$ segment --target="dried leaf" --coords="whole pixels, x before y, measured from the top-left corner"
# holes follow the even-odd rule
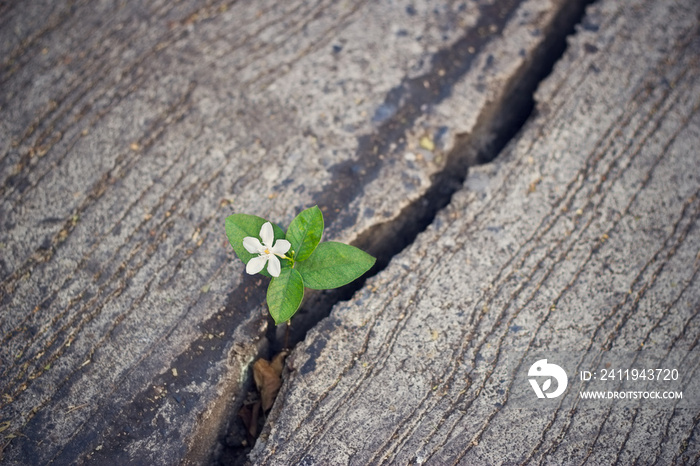
[[[0,423],[0,432],[2,432],[9,428],[11,424],[11,422],[10,421],[7,421]]]
[[[435,145],[431,138],[427,136],[422,136],[419,142],[420,147],[429,151],[433,151],[435,149]]]
[[[284,363],[286,358],[288,354],[288,351],[284,350],[279,353],[272,358],[271,366],[280,377],[284,367]]]
[[[263,411],[269,410],[273,404],[281,385],[281,376],[284,360],[287,354],[286,352],[281,352],[273,358],[272,363],[264,359],[260,359],[254,363],[253,370],[254,380],[261,397]]]

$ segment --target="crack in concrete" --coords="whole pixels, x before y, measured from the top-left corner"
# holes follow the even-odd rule
[[[438,212],[449,204],[454,193],[461,189],[470,167],[491,162],[522,129],[535,109],[534,94],[538,86],[551,72],[566,50],[566,38],[575,32],[575,27],[583,21],[586,7],[596,0],[580,0],[573,2],[567,2],[557,14],[549,30],[543,32],[545,38],[505,86],[502,98],[482,112],[472,133],[459,135],[453,150],[448,154],[444,169],[432,176],[430,188],[418,199],[403,209],[395,219],[375,226],[362,233],[352,244],[377,257],[377,263],[364,277],[342,288],[310,294],[297,314],[291,326],[278,328],[271,323],[268,328],[269,356],[303,341],[308,331],[320,323],[337,303],[351,298],[354,293],[362,288],[366,280],[382,271],[394,257],[415,241],[418,236],[433,222]],[[384,103],[393,104],[403,103],[394,116],[381,124],[378,130],[371,135],[359,137],[358,160],[346,161],[335,168],[332,193],[321,191],[313,195],[326,214],[327,230],[333,234],[353,225],[356,219],[343,214],[341,209],[359,195],[363,187],[379,174],[381,162],[374,156],[376,147],[384,148],[398,141],[406,129],[421,113],[421,106],[426,103],[433,104],[449,97],[452,85],[469,70],[475,45],[480,49],[490,40],[467,34],[449,49],[438,52],[434,57],[431,71],[425,75],[405,80],[387,95]],[[362,163],[365,174],[359,183],[355,166]],[[498,17],[502,20],[498,26],[501,31],[510,18],[510,14]],[[507,3],[511,13],[519,3],[512,0]],[[427,79],[431,83],[429,92],[423,84]],[[485,5],[485,9],[496,8],[492,5]],[[484,10],[484,17],[493,12]]]
[[[557,15],[551,31],[545,31],[546,37],[536,50],[532,59],[525,62],[521,68],[506,85],[502,100],[494,103],[481,114],[472,133],[459,136],[454,148],[447,156],[445,167],[431,178],[431,186],[424,195],[403,209],[395,219],[379,224],[360,234],[352,244],[377,257],[377,264],[359,280],[336,290],[328,290],[309,296],[295,317],[288,334],[272,327],[268,333],[272,352],[278,352],[287,345],[293,346],[304,338],[307,332],[329,314],[335,304],[349,299],[355,292],[363,287],[366,280],[383,270],[395,256],[415,241],[416,237],[430,225],[439,211],[449,204],[453,194],[461,188],[470,167],[491,162],[520,131],[533,113],[535,105],[534,94],[537,87],[551,72],[554,66],[564,54],[566,47],[566,37],[574,33],[575,26],[583,21],[584,9],[594,0],[584,0],[576,2],[569,2]],[[331,201],[320,202],[334,222],[330,227],[334,229],[343,228],[353,224],[354,219],[338,218],[333,207],[338,201],[335,196]],[[433,73],[427,74],[438,76],[438,70],[448,54],[444,51],[437,54]],[[470,47],[469,42],[461,40],[454,47]],[[422,83],[426,76],[410,80]],[[395,139],[387,138],[382,144],[387,145]],[[394,128],[391,133],[398,139],[398,132]],[[440,95],[447,96],[448,92],[444,91]],[[345,206],[351,199],[344,199]],[[380,137],[373,136],[373,141]]]

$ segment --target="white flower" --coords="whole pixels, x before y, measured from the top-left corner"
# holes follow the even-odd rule
[[[260,254],[252,259],[246,264],[246,272],[251,275],[258,273],[263,270],[265,264],[269,262],[267,272],[274,277],[278,277],[281,271],[281,267],[280,262],[277,256],[284,257],[285,253],[290,249],[291,245],[289,241],[282,239],[277,240],[273,246],[274,238],[274,234],[271,222],[267,222],[262,225],[260,232],[262,243],[256,238],[252,237],[245,237],[243,240],[243,246],[250,254]]]

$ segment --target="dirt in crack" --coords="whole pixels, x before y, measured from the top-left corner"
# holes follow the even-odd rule
[[[547,30],[541,32],[544,38],[530,57],[504,86],[500,98],[482,112],[472,133],[459,138],[443,169],[432,177],[431,186],[421,197],[405,208],[391,221],[377,225],[361,234],[352,244],[377,257],[376,265],[361,279],[339,289],[310,293],[289,327],[277,327],[271,322],[267,336],[270,342],[270,353],[262,356],[269,359],[302,341],[308,331],[326,317],[338,302],[350,299],[355,292],[364,286],[365,281],[385,268],[393,257],[415,241],[416,237],[430,225],[439,211],[449,203],[453,194],[461,188],[470,166],[491,162],[522,128],[534,109],[534,93],[539,83],[547,77],[566,49],[566,38],[583,19],[585,8],[594,0],[582,0],[564,3]],[[337,168],[333,183],[337,190],[319,192],[312,195],[326,214],[327,230],[333,233],[352,226],[354,218],[343,218],[338,206],[347,205],[379,171],[374,153],[377,146],[381,148],[397,143],[419,114],[421,106],[426,103],[435,104],[449,96],[452,85],[469,71],[473,58],[468,58],[487,44],[487,39],[468,33],[450,48],[439,52],[434,56],[431,71],[417,78],[407,79],[387,95],[386,102],[394,106],[400,99],[402,105],[391,119],[383,122],[375,134],[360,138],[357,159],[368,163],[365,179],[358,181],[356,170],[343,166]],[[232,421],[227,444],[219,464],[244,464],[253,440],[246,428],[240,415]],[[485,5],[481,17],[491,25],[494,17],[499,17],[501,29],[507,22],[511,15],[496,14],[493,5]],[[251,406],[260,400],[254,390],[247,395],[246,403]],[[438,91],[430,94],[423,91],[426,80]],[[255,418],[257,435],[261,433],[262,418]],[[514,12],[520,3],[510,0],[509,7]]]

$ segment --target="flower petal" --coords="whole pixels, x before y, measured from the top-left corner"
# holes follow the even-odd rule
[[[243,246],[249,253],[253,254],[260,253],[264,251],[264,249],[262,245],[258,239],[253,237],[245,237],[243,240]]]
[[[290,248],[292,244],[288,241],[283,239],[278,239],[272,249],[270,251],[274,254],[280,255],[284,255]]]
[[[272,226],[270,222],[267,222],[262,225],[260,232],[260,236],[265,247],[270,248],[272,247],[274,240],[274,232]]]
[[[267,270],[270,275],[274,277],[278,277],[279,276],[281,271],[281,267],[279,259],[275,256],[270,254],[269,259],[268,266]]]
[[[251,259],[246,266],[246,272],[252,275],[260,272],[264,267],[267,261],[268,256],[264,255],[260,255]]]

